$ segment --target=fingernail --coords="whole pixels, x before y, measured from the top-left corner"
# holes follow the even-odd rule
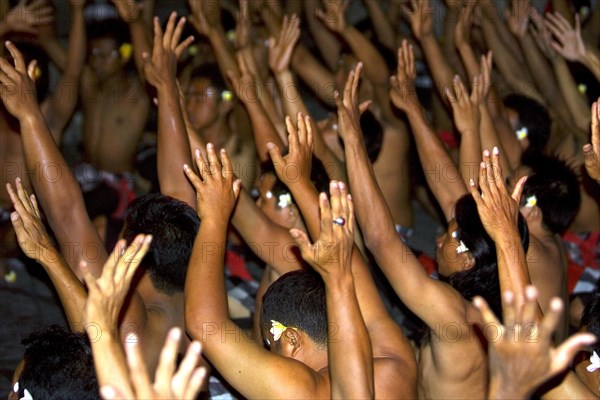
[[[289,232],[291,233],[289,234],[293,237],[291,238],[297,238],[299,237],[299,233],[297,231],[293,230]]]
[[[481,168],[484,169],[486,168],[486,166],[485,162],[481,162],[480,165]]]
[[[198,159],[199,157],[200,159],[201,155],[200,149],[196,149],[195,151],[195,155]]]
[[[490,153],[489,150],[485,149],[483,153],[485,157],[489,157]]]
[[[499,154],[499,150],[498,147],[494,147],[493,149],[493,153],[494,155],[498,155]]]
[[[345,184],[343,182],[339,182],[338,186],[339,186],[340,189],[344,189],[345,188]]]
[[[19,218],[19,214],[17,212],[13,212],[12,214],[11,212],[11,220],[13,221],[17,221]]]
[[[214,145],[211,143],[209,143],[208,142],[207,147],[209,150],[213,150],[214,149]]]
[[[474,186],[475,184],[473,179],[471,178],[469,181],[470,186]]]
[[[190,169],[190,167],[186,164],[184,164],[183,167],[184,170],[189,171]]]
[[[151,243],[151,242],[153,238],[153,236],[151,235],[147,235],[144,241],[147,244]]]
[[[201,346],[200,342],[196,341],[193,341],[190,347],[191,347],[192,352],[196,354],[200,353],[201,347]]]
[[[181,330],[178,328],[173,328],[172,330],[171,328],[170,335],[171,339],[176,340],[176,341],[180,339],[181,335]]]

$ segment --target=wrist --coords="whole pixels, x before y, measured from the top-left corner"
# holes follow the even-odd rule
[[[514,387],[515,383],[514,379],[507,379],[500,376],[492,375],[490,380],[489,393],[489,399],[524,399],[529,398],[529,391],[525,390],[518,385],[516,385],[520,387]]]

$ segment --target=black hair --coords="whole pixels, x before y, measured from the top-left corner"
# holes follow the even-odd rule
[[[298,328],[304,332],[317,344],[322,347],[327,347],[327,330],[328,330],[324,282],[318,274],[311,270],[296,270],[283,275],[270,286],[263,296],[263,305],[261,323],[263,330],[268,331],[271,327],[271,320],[277,321],[288,327]]]
[[[576,175],[566,162],[555,157],[527,151],[522,158],[522,163],[532,169],[534,173],[528,177],[524,187],[520,207],[524,206],[530,196],[535,196],[537,200],[537,206],[541,209],[543,216],[543,225],[554,234],[561,234],[569,227],[579,210],[581,200],[579,183]]]
[[[136,199],[129,207],[124,226],[123,236],[130,244],[138,234],[151,234],[153,238],[150,248],[143,260],[141,265],[148,273],[155,288],[168,295],[184,291],[187,268],[193,245],[199,226],[200,222],[195,210],[185,203],[171,197],[160,194],[149,194]]]
[[[19,397],[23,397],[25,388],[34,399],[56,400],[69,399],[99,399],[99,389],[89,339],[85,333],[72,333],[57,325],[53,325],[41,331],[33,333],[21,342],[26,348],[24,358],[24,366],[19,379]]]
[[[196,79],[205,79],[210,82],[209,86],[216,88],[218,92],[218,96],[219,102],[221,98],[220,96],[223,91],[227,90],[226,82],[225,82],[218,66],[216,63],[204,63],[197,66],[191,71],[190,78],[190,82]]]
[[[119,18],[110,18],[92,22],[86,27],[86,32],[88,39],[88,43],[94,40],[103,39],[107,38],[112,39],[116,42],[117,48],[130,40],[129,32],[127,24]]]
[[[502,316],[500,285],[497,264],[497,255],[494,242],[487,233],[479,217],[476,204],[472,196],[468,194],[459,199],[456,205],[455,211],[457,226],[457,239],[463,242],[470,251],[475,260],[475,264],[472,268],[454,273],[447,277],[441,277],[442,280],[448,283],[458,291],[465,299],[470,301],[476,296],[483,297],[497,316]],[[519,213],[518,226],[521,239],[521,243],[526,253],[529,246],[529,232],[524,218]]]
[[[513,109],[518,115],[520,125],[518,129],[526,126],[528,133],[529,148],[538,151],[543,151],[550,137],[551,127],[552,121],[546,108],[536,101],[523,95],[512,94],[507,96],[502,100],[505,107]]]
[[[581,325],[587,327],[587,332],[594,334],[598,338],[600,338],[600,287],[597,286],[594,292],[591,294],[589,299],[585,305],[581,320]],[[592,345],[592,351],[597,351],[595,352],[600,353],[600,342],[597,341],[596,343]]]

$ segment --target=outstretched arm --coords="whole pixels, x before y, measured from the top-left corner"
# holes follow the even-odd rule
[[[146,80],[158,90],[158,150],[157,161],[158,175],[161,193],[165,194],[185,202],[195,208],[195,194],[193,188],[181,172],[181,165],[189,163],[191,159],[188,137],[180,106],[179,92],[176,80],[177,59],[186,47],[194,40],[192,36],[180,43],[180,38],[186,18],[182,18],[176,23],[177,14],[173,12],[170,16],[164,35],[157,17],[154,20],[154,42],[152,54],[144,53]]]
[[[414,82],[416,75],[413,51],[406,40],[398,51],[398,68],[396,76],[392,76],[390,97],[394,105],[406,113],[413,131],[421,164],[425,173],[428,184],[443,211],[447,221],[452,220],[454,203],[468,191],[460,178],[459,171],[447,152],[442,142],[432,129],[427,120],[417,97]]]
[[[144,71],[145,65],[143,54],[152,52],[151,33],[144,20],[143,4],[139,4],[134,0],[113,0],[119,15],[129,27],[130,36],[132,41],[133,52],[135,63],[140,78],[143,82],[145,79]]]
[[[600,184],[600,97],[598,101],[594,102],[591,109],[591,143],[586,144],[583,148],[583,150],[585,161],[585,165],[588,175],[594,179]]]
[[[16,193],[11,185],[7,183],[7,189],[15,210],[11,215],[12,222],[19,245],[25,254],[39,263],[49,276],[57,291],[72,331],[82,331],[81,316],[87,295],[83,285],[54,246],[41,220],[41,216],[35,195],[29,196],[17,177],[16,186]]]
[[[488,234],[495,243],[498,262],[498,272],[501,292],[510,291],[515,293],[517,306],[522,306],[525,302],[524,298],[525,288],[531,283],[524,250],[522,245],[518,227],[519,203],[526,178],[522,178],[516,185],[512,195],[507,192],[502,171],[499,162],[499,148],[494,148],[491,155],[488,149],[483,152],[483,160],[480,167],[479,185],[481,189],[481,195],[471,180],[471,193],[477,205],[478,212],[482,223]]]
[[[68,165],[60,152],[49,131],[36,99],[34,82],[31,78],[35,65],[30,65],[29,75],[22,55],[12,43],[5,44],[15,60],[15,67],[11,66],[6,60],[0,58],[0,81],[2,88],[0,95],[8,111],[19,120],[25,161],[28,171],[32,174],[36,171],[41,170],[53,175],[29,176],[35,191],[59,244],[61,252],[71,267],[80,278],[79,263],[84,257],[84,249],[94,248],[99,256],[89,260],[90,267],[98,275],[106,256],[103,243],[87,214],[80,188]]]
[[[86,54],[86,36],[84,14],[84,2],[76,0],[70,1],[71,17],[71,27],[67,52],[65,53],[59,42],[54,38],[54,46],[58,46],[58,52],[64,54],[63,61],[56,64],[62,71],[62,73],[56,87],[54,95],[42,103],[41,108],[50,130],[55,141],[59,144],[63,132],[76,107],[78,101],[79,85],[81,74],[84,66]]]
[[[195,159],[200,175],[196,175],[188,165],[184,166],[184,171],[197,191],[198,201],[197,210],[202,223],[194,245],[186,278],[185,297],[185,316],[188,333],[194,338],[202,342],[205,355],[229,383],[244,396],[250,398],[281,397],[292,392],[304,398],[323,397],[328,394],[315,376],[314,371],[297,361],[268,352],[259,344],[252,341],[229,319],[224,276],[224,259],[228,223],[241,187],[240,180],[234,181],[233,167],[225,150],[221,150],[220,159],[213,145],[207,144],[207,161],[197,150]],[[235,340],[222,340],[227,337],[235,337]]]
[[[373,361],[370,338],[362,316],[356,294],[351,265],[351,261],[354,244],[354,213],[351,195],[343,195],[339,192],[332,193],[330,202],[324,192],[319,196],[321,227],[319,240],[312,245],[305,232],[295,228],[290,231],[301,250],[303,258],[320,274],[325,284],[328,327],[328,362],[331,378],[331,398],[374,398]],[[338,331],[345,336],[343,341],[336,338]]]

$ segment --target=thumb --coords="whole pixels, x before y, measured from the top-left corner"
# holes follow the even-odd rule
[[[233,189],[236,200],[238,198],[242,187],[242,180],[240,179],[236,179],[233,184]]]
[[[308,251],[311,245],[309,240],[305,232],[299,229],[295,228],[289,230],[289,232],[293,239],[301,250],[302,254],[306,254]]]
[[[513,200],[515,200],[516,201],[519,206],[524,187],[524,185],[527,179],[527,176],[525,176],[520,179],[516,185],[511,196]]]
[[[280,150],[277,145],[271,142],[269,142],[266,146],[274,166],[276,171],[279,175],[281,169],[285,165],[285,161],[282,156]]]
[[[372,100],[366,100],[359,104],[359,111],[361,115],[366,111],[367,111],[372,103]]]
[[[15,211],[10,214],[10,216],[15,232],[19,237],[24,230],[24,226],[23,221],[20,216],[18,212]]]

